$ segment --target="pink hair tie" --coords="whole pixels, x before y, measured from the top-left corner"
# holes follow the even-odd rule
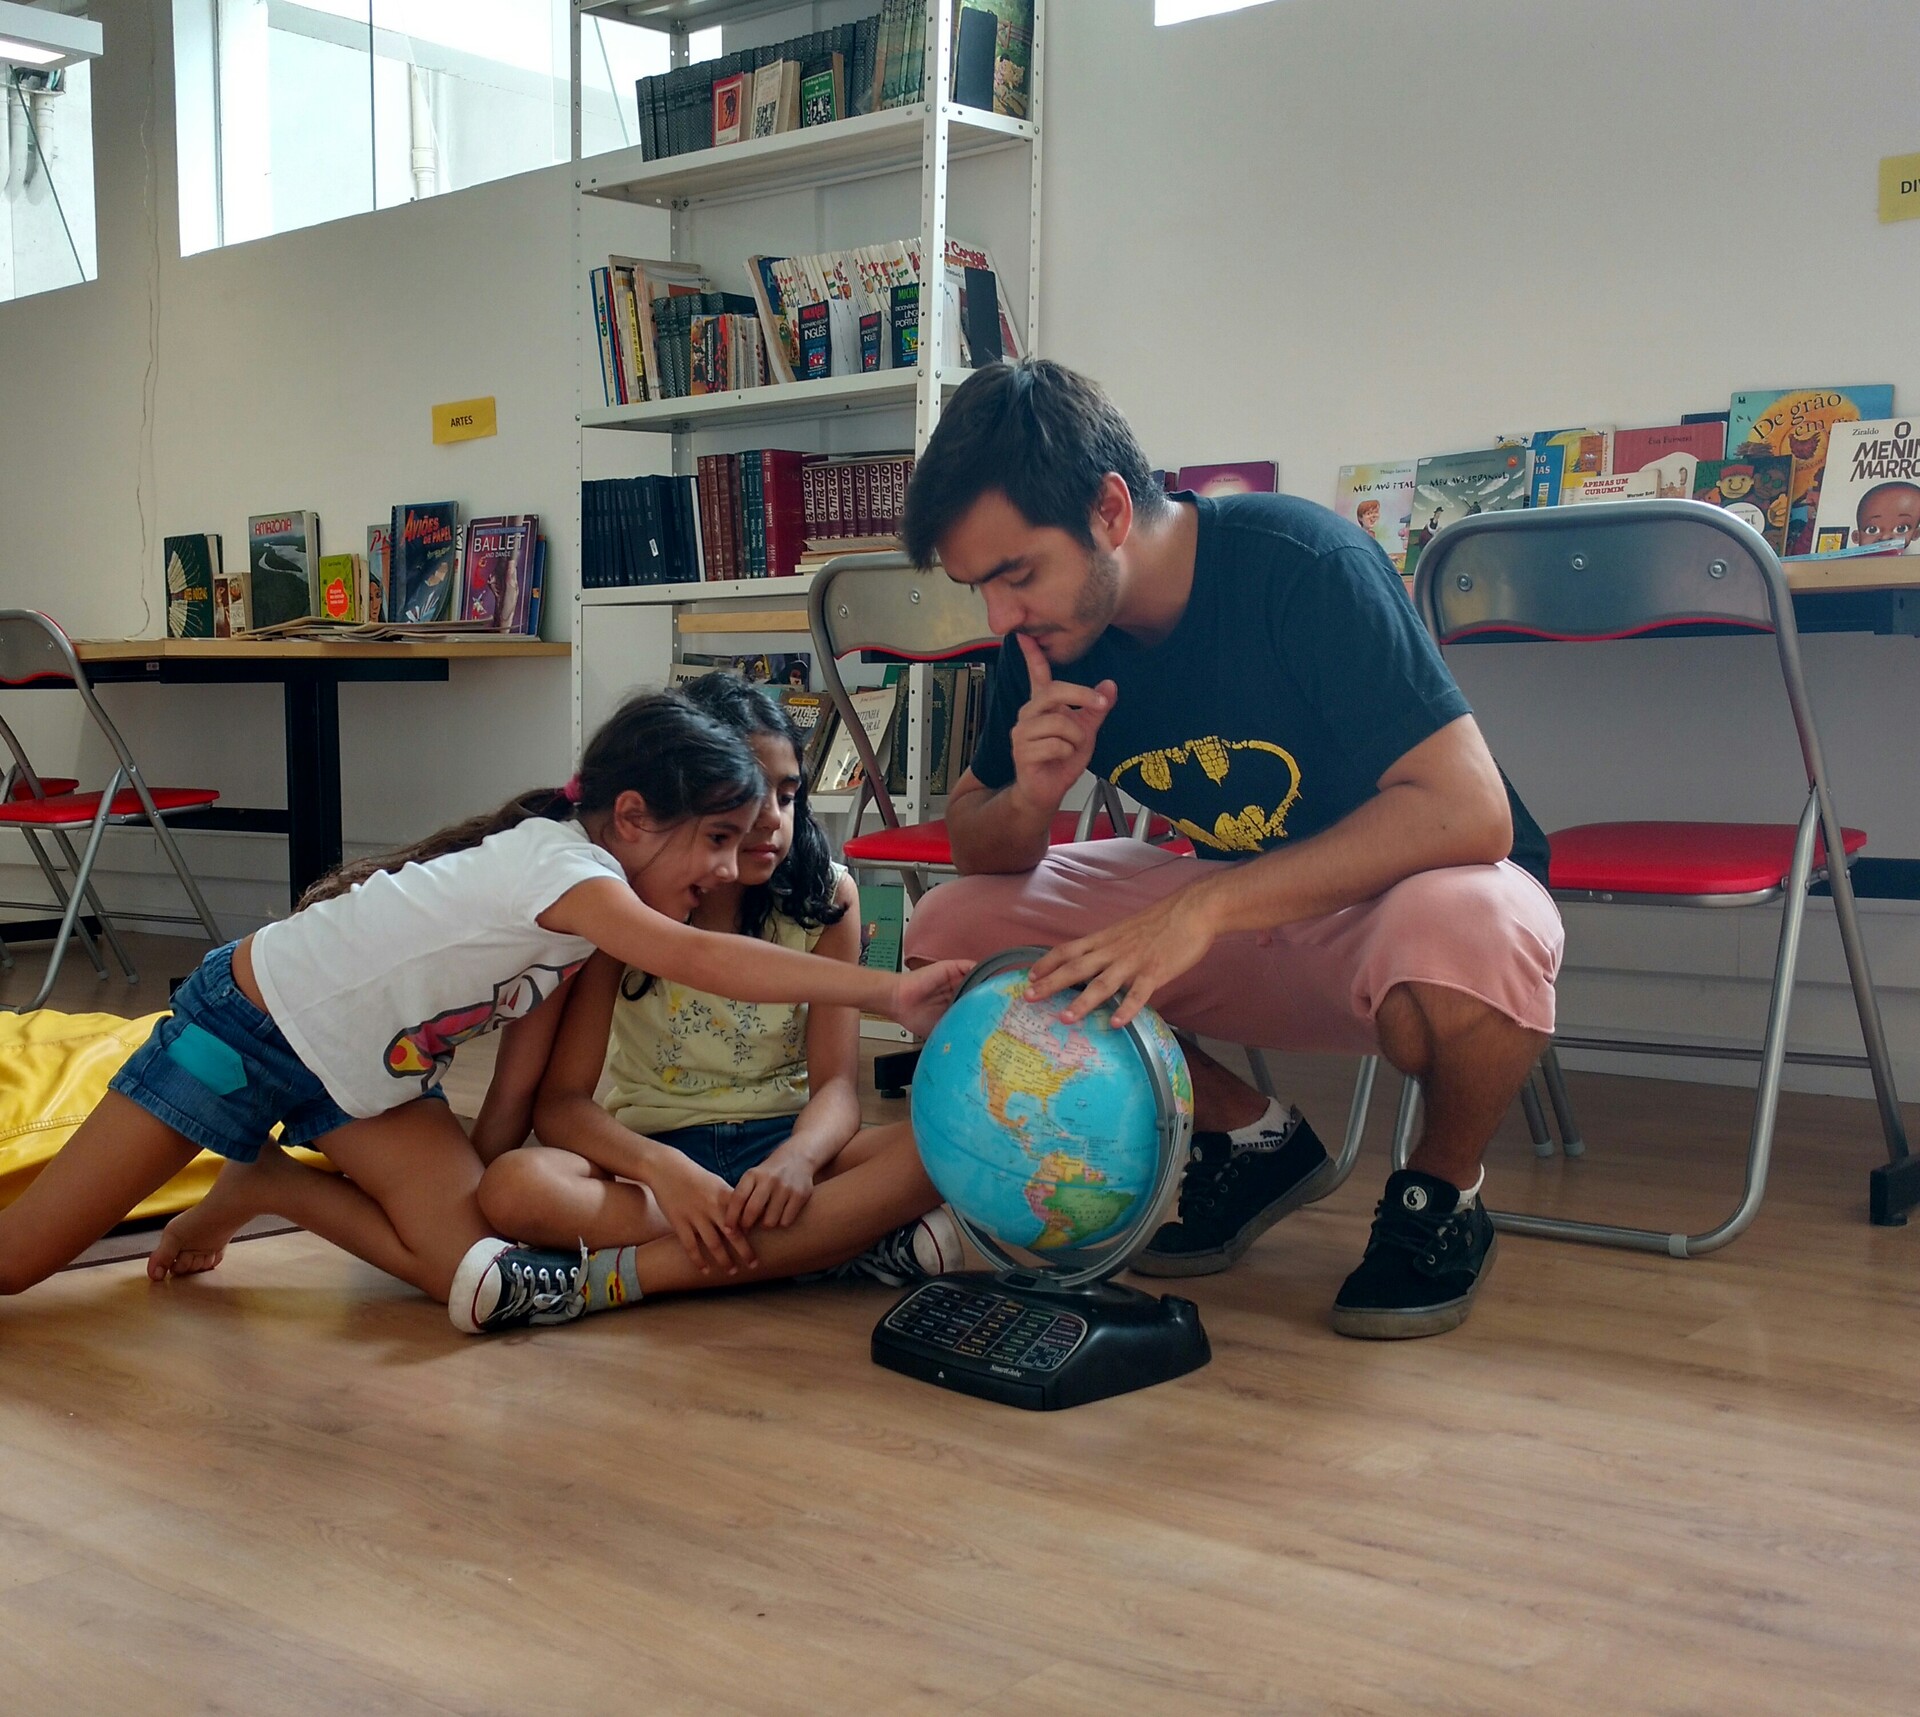
[[[569,779],[561,790],[563,795],[570,804],[578,805],[581,801],[582,793],[580,777],[577,773]]]

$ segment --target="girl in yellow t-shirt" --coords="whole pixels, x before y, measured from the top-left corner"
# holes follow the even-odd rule
[[[500,1261],[509,1279],[524,1275],[526,1307],[502,1305],[482,1326],[554,1322],[663,1293],[826,1272],[901,1284],[960,1265],[959,1233],[920,1164],[908,1124],[861,1129],[857,1091],[859,1014],[853,1008],[738,1002],[594,957],[576,980],[535,1105],[535,1143],[505,1153],[490,1164],[480,1187],[481,1210],[498,1233],[515,1237]],[[768,788],[739,850],[736,879],[705,891],[689,922],[854,963],[860,958],[858,892],[807,809],[798,733],[767,691],[720,672],[684,688],[700,709],[744,735],[762,763]],[[558,1249],[618,1249],[617,1267],[584,1272],[574,1293],[543,1292],[539,1270]]]

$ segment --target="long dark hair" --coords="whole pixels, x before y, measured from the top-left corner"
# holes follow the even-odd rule
[[[807,930],[838,923],[846,909],[836,902],[832,855],[827,837],[811,814],[803,769],[793,805],[793,837],[790,849],[768,883],[743,889],[737,929],[744,935],[760,938],[775,910]],[[760,735],[783,739],[792,746],[796,760],[804,759],[805,741],[781,705],[766,689],[725,671],[700,677],[682,690],[691,704],[745,739]]]
[[[758,798],[765,786],[759,763],[737,728],[698,708],[676,691],[644,691],[629,697],[588,741],[577,777],[577,799],[564,787],[536,789],[521,793],[494,810],[447,827],[401,850],[341,865],[312,885],[299,901],[300,908],[344,893],[369,877],[464,850],[536,816],[561,821],[610,809],[623,791],[639,792],[656,822],[664,827],[690,818],[724,813]]]

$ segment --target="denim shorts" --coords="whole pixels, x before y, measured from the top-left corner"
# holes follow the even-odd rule
[[[159,1021],[146,1041],[121,1068],[109,1085],[189,1140],[229,1160],[246,1164],[257,1159],[275,1123],[282,1125],[281,1144],[306,1145],[352,1120],[328,1095],[319,1079],[299,1060],[270,1016],[254,1005],[237,986],[232,971],[234,943],[210,953],[174,995],[171,1015]]]
[[[735,1186],[748,1171],[764,1162],[791,1134],[797,1117],[790,1115],[731,1123],[703,1124],[668,1131],[657,1135],[657,1141],[681,1152],[701,1166]]]

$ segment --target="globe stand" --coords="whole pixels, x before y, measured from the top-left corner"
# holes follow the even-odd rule
[[[976,1272],[945,1275],[916,1287],[883,1318],[872,1334],[872,1359],[881,1366],[966,1394],[1035,1411],[1075,1406],[1170,1380],[1207,1364],[1212,1354],[1195,1303],[1176,1296],[1156,1296],[1105,1280],[1080,1288],[1057,1288],[1023,1272]]]
[[[1175,1295],[1157,1296],[1109,1280],[1154,1234],[1172,1202],[1187,1155],[1193,1125],[1183,1060],[1178,1096],[1167,1063],[1181,1057],[1177,1043],[1158,1021],[1143,1014],[1123,1030],[1139,1054],[1154,1091],[1160,1139],[1158,1172],[1152,1194],[1125,1229],[1094,1251],[1078,1251],[1031,1263],[1012,1254],[955,1204],[954,1214],[969,1241],[997,1270],[946,1274],[915,1287],[890,1310],[873,1331],[871,1353],[875,1364],[962,1393],[1038,1411],[1070,1407],[1162,1383],[1207,1365],[1212,1353],[1195,1303]],[[1042,949],[1009,950],[977,965],[959,996],[1014,969],[1030,966]]]

